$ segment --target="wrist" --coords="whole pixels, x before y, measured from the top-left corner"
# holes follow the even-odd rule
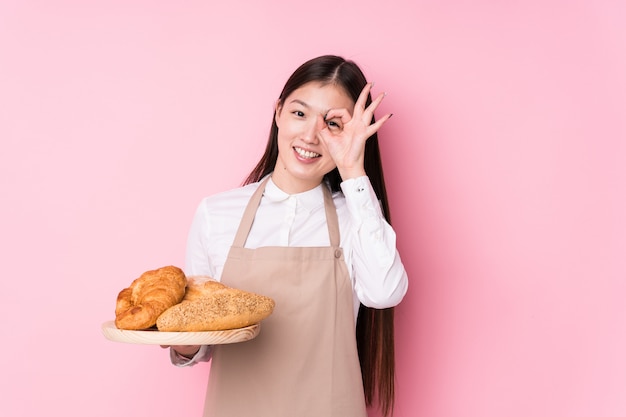
[[[200,346],[178,346],[176,347],[172,347],[172,348],[178,355],[182,357],[190,360],[199,352],[200,348]]]
[[[361,167],[357,168],[347,169],[348,168],[340,169],[338,168],[339,173],[343,182],[347,180],[364,176],[366,176],[366,173],[363,167]]]

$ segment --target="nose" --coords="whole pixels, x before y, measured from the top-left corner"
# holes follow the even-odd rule
[[[310,120],[306,127],[306,131],[304,132],[303,139],[308,143],[318,143],[318,133],[326,127],[326,124],[323,115],[317,115],[317,117]]]

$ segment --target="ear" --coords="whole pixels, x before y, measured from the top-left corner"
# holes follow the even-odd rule
[[[282,110],[282,103],[280,99],[278,99],[275,104],[275,121],[277,125],[279,124],[278,121],[279,118]]]

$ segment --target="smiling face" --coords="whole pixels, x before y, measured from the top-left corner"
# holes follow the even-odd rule
[[[321,183],[325,174],[333,170],[336,166],[323,143],[318,136],[320,131],[327,128],[332,132],[342,129],[341,121],[337,119],[325,120],[324,116],[331,109],[338,109],[345,108],[352,114],[355,104],[342,88],[332,84],[324,84],[317,82],[310,82],[295,90],[284,101],[277,104],[276,115],[276,123],[278,127],[278,156],[272,178],[276,185],[284,191],[291,194],[307,191],[315,187]]]

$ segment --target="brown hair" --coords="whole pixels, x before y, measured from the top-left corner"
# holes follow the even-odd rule
[[[394,343],[394,309],[372,309],[361,304],[357,320],[356,336],[366,401],[370,407],[376,399],[385,416],[393,413],[394,399],[395,366]],[[280,105],[295,90],[310,82],[319,82],[338,85],[356,102],[367,81],[359,67],[353,62],[338,56],[326,55],[310,60],[301,65],[291,76],[286,83],[279,97]],[[376,132],[366,142],[364,167],[382,207],[386,220],[391,223],[377,136]],[[244,182],[246,184],[256,182],[274,170],[278,154],[277,134],[278,130],[274,114],[267,144],[263,156]],[[325,181],[334,192],[341,192],[341,178],[336,168],[324,176]],[[371,96],[368,95],[366,106],[371,103]]]

